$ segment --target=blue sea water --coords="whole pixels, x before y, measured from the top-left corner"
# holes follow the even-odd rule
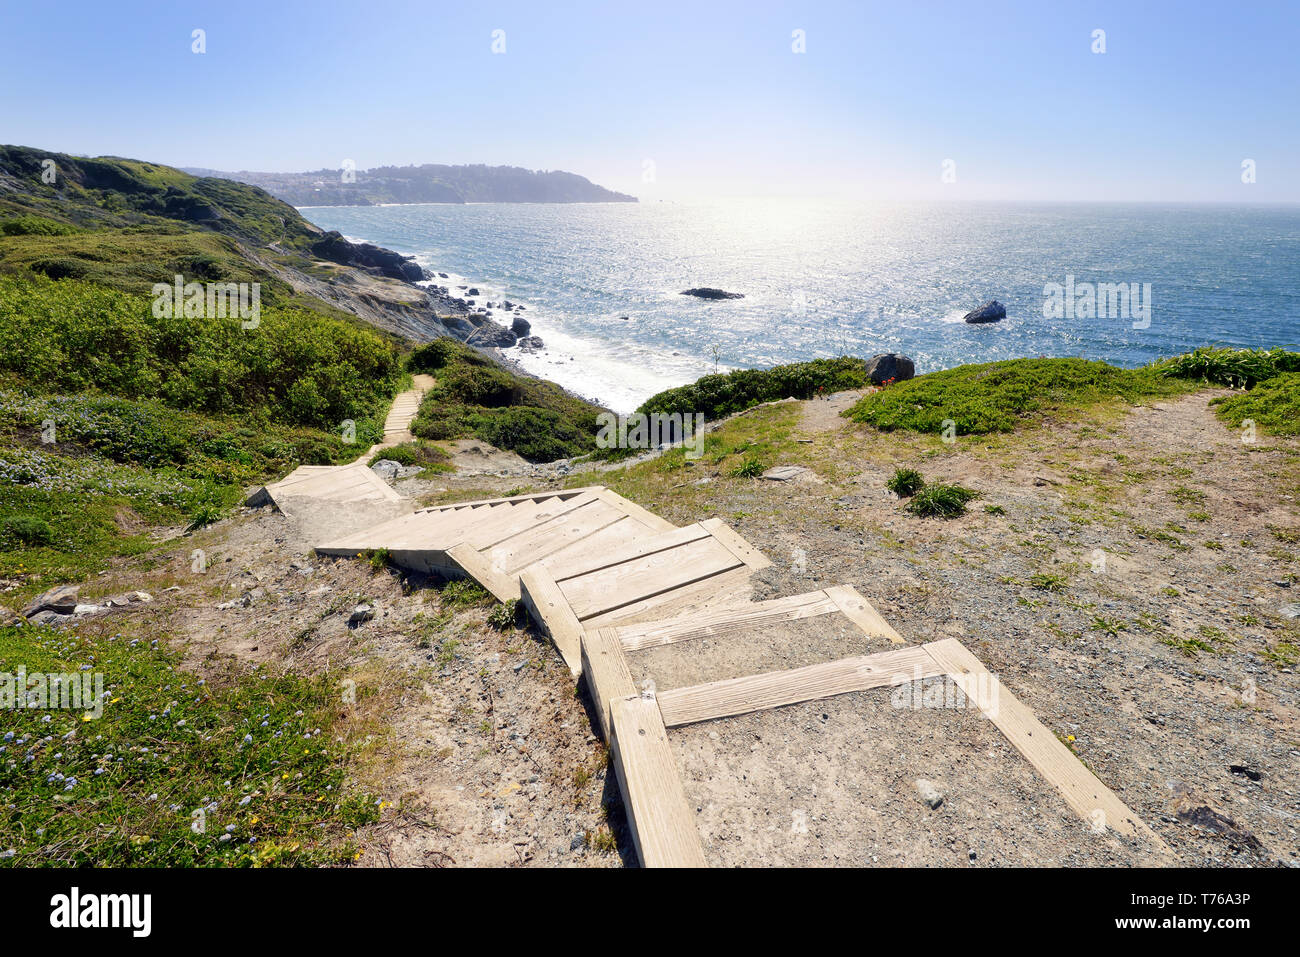
[[[525,368],[626,412],[649,395],[719,368],[755,367],[828,356],[898,351],[913,357],[919,373],[966,363],[1029,356],[1083,356],[1131,367],[1202,345],[1292,346],[1300,340],[1300,206],[970,203],[844,203],[765,200],[686,203],[537,205],[506,204],[304,208],[304,215],[319,226],[415,256],[425,267],[481,289],[482,299],[518,301],[549,348],[539,356],[518,356]],[[1045,286],[1073,282],[1150,284],[1151,319],[1044,317]],[[994,297],[1007,306],[1007,320],[991,325],[965,325],[962,314]],[[679,294],[698,285],[744,293],[744,299],[710,302]]]

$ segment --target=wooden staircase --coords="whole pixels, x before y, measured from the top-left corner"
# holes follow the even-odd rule
[[[888,687],[922,678],[945,677],[961,686],[978,707],[1062,795],[1067,805],[1095,827],[1151,842],[1165,854],[1169,849],[955,639],[910,646],[854,588],[845,585],[761,602],[752,601],[751,575],[771,563],[755,548],[717,518],[678,528],[608,489],[596,486],[450,504],[423,509],[315,546],[321,555],[351,557],[371,549],[386,549],[394,564],[424,572],[472,577],[503,601],[519,598],[575,676],[582,675],[595,705],[598,725],[609,746],[640,860],[645,866],[706,866],[706,858],[673,756],[670,729],[832,696]],[[630,656],[704,638],[761,641],[774,623],[831,617],[885,650],[789,669],[658,691],[650,679],[639,689],[633,681]],[[302,469],[266,491],[279,502],[318,488],[328,495],[377,494],[363,478],[327,481]]]

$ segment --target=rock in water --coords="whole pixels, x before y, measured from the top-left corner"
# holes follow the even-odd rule
[[[531,328],[529,322],[521,316],[516,316],[512,318],[511,331],[521,339],[529,336]]]
[[[914,363],[910,358],[897,354],[890,353],[877,355],[867,362],[866,371],[873,385],[881,385],[888,381],[901,381],[912,379],[915,374]]]
[[[699,287],[686,290],[680,294],[693,296],[698,298],[714,300],[733,299],[745,298],[743,294],[730,292],[715,288],[705,287]]]
[[[1006,311],[1004,306],[996,300],[989,300],[976,309],[968,313],[962,318],[965,323],[990,323],[1006,318]]]

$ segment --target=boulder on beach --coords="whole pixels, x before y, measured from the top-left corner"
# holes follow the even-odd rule
[[[725,291],[721,289],[706,287],[699,287],[685,290],[681,294],[709,300],[737,299],[744,298],[743,294]]]
[[[520,316],[514,316],[511,325],[511,331],[521,338],[529,336],[531,327],[529,321]]]
[[[893,353],[876,355],[866,363],[866,371],[873,385],[881,385],[889,381],[901,381],[912,379],[916,373],[913,361],[905,356]]]
[[[518,341],[518,346],[520,350],[526,353],[535,353],[541,351],[544,347],[544,342],[540,337],[534,336],[521,337]]]
[[[1006,318],[1006,308],[996,300],[989,300],[976,309],[968,313],[962,318],[965,323],[990,323]]]

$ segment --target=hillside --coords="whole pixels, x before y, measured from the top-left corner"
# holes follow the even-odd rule
[[[441,317],[465,315],[467,308],[440,291],[412,285],[426,276],[412,260],[372,245],[353,243],[309,223],[292,207],[257,187],[220,178],[196,177],[172,167],[117,157],[82,157],[19,146],[0,145],[0,234],[6,237],[0,249],[0,272],[83,279],[130,293],[147,294],[155,283],[170,282],[177,273],[200,282],[261,282],[263,302],[304,307],[353,321],[360,319],[385,331],[418,340],[456,333]]]
[[[635,197],[601,187],[579,175],[562,171],[537,171],[508,166],[422,164],[403,167],[388,166],[355,172],[355,182],[344,182],[340,169],[323,169],[299,173],[231,172],[192,169],[188,171],[207,177],[219,177],[255,185],[293,206],[336,205],[370,205],[390,203],[522,203],[637,202]]]

